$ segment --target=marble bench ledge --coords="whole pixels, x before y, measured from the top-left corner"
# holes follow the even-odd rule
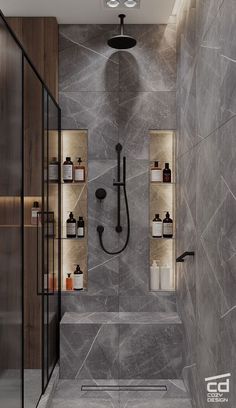
[[[70,312],[66,312],[62,318],[61,325],[72,324],[143,324],[183,324],[177,312],[92,312],[80,313]]]

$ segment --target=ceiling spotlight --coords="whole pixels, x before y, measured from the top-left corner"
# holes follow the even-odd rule
[[[115,8],[119,6],[119,1],[117,0],[109,0],[108,2],[107,0],[107,5],[112,8]]]
[[[126,0],[124,3],[126,7],[131,8],[135,7],[137,5],[137,1],[133,0]]]

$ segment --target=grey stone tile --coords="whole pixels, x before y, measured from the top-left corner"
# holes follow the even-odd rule
[[[149,246],[147,238],[147,227],[136,227],[132,224],[129,245],[120,257],[119,262],[119,295],[125,296],[142,295],[147,294],[149,286]],[[130,259],[133,259],[131,264]]]
[[[182,325],[177,325],[168,326],[164,325],[145,325],[129,324],[122,325],[121,323],[119,334],[119,378],[161,378],[179,378],[182,370]]]
[[[120,72],[120,79],[119,83],[120,91],[166,91],[175,90],[176,84],[176,39],[175,24],[166,25],[143,25],[141,30],[137,25],[128,25],[125,30],[137,39],[137,46],[127,52],[119,52]]]
[[[126,404],[121,408],[126,408],[124,407],[131,408],[181,408],[192,408],[191,403],[189,399],[176,399],[172,398],[174,399],[164,399],[149,401],[131,401]]]
[[[171,91],[169,92],[124,92],[120,93],[119,115],[119,140],[124,146],[124,151],[127,157],[135,159],[148,159],[149,149],[149,145],[148,131],[151,129],[160,129],[171,130],[176,128],[176,100],[175,102],[176,93]]]
[[[81,294],[75,293],[72,294],[62,293],[62,316],[66,312],[93,312],[95,309],[97,312],[101,311],[114,312],[119,310],[119,301],[118,296],[111,296],[93,295],[89,295],[89,293],[85,293]]]
[[[147,294],[142,296],[119,296],[119,310],[123,312],[137,312],[135,311],[144,312],[176,312],[176,297],[175,293],[157,293],[151,292]]]
[[[216,131],[199,145],[196,153],[197,155],[197,182],[196,186],[197,194],[196,210],[197,222],[197,230],[200,236],[206,228],[213,215],[217,210],[221,204],[227,192],[227,188],[221,176],[220,159],[221,161],[221,150],[219,150],[217,145],[218,131]]]
[[[59,98],[62,111],[62,129],[88,129],[88,159],[111,159],[116,158],[116,154],[114,147],[118,140],[118,94],[114,92],[60,92]]]
[[[221,292],[218,300],[221,304],[221,314],[223,314],[229,309],[234,306],[235,302],[234,295],[236,288],[235,267],[236,269],[236,220],[235,216],[236,212],[236,199],[232,196],[231,192],[228,192],[224,200],[212,218],[202,236],[202,241],[209,261],[213,270]]]
[[[60,52],[62,48],[61,45],[61,39],[67,40],[71,44],[76,44],[88,47],[92,51],[96,51],[100,54],[104,55],[108,58],[112,56],[116,52],[107,45],[107,40],[110,36],[117,35],[118,25],[113,25],[107,24],[103,25],[97,24],[61,24],[60,27]]]
[[[230,382],[229,407],[231,408],[235,405],[236,397],[236,391],[234,386],[236,377],[236,366],[235,358],[236,354],[235,345],[236,330],[235,332],[236,324],[236,310],[235,306],[230,312],[230,309],[225,316],[221,318],[220,323],[220,334],[221,338],[220,347],[220,358],[218,363],[218,367],[219,372],[227,373],[231,373]]]
[[[67,406],[74,408],[76,403],[79,403],[79,407],[87,406],[98,407],[102,406],[109,407],[119,407],[134,406],[149,403],[148,407],[163,406],[168,408],[191,407],[191,405],[187,404],[188,395],[182,381],[174,379],[175,380],[139,380],[135,379],[114,381],[114,380],[86,380],[79,380],[81,381],[69,380],[60,380],[53,402],[52,408],[58,404],[62,407]],[[84,385],[101,385],[110,386],[118,384],[127,386],[162,385],[167,385],[167,391],[157,392],[147,391],[143,392],[135,391],[81,391],[81,386]]]
[[[118,338],[118,327],[115,325],[108,325],[94,324],[79,324],[61,325],[60,365],[60,378],[73,379],[89,379],[87,378],[113,379],[118,378]]]
[[[196,74],[197,87],[196,96],[196,101],[197,109],[196,113],[197,117],[197,131],[198,137],[203,138],[207,137],[207,136],[218,128],[220,124],[220,89],[219,84],[221,80],[220,60],[219,56],[221,51],[215,46],[211,47],[205,46],[200,48],[198,59]]]
[[[159,325],[168,324],[181,324],[181,320],[176,312],[168,312],[170,313],[162,312],[118,312],[114,313],[108,312],[92,312],[78,313],[70,312],[72,313],[67,313],[62,317],[61,325],[76,325],[101,324],[127,324],[129,325],[133,323],[142,325],[149,324],[155,324]]]
[[[224,0],[198,0],[196,1],[197,13],[197,25],[196,27],[198,44],[205,40],[205,39],[216,19]]]
[[[112,252],[118,249],[118,238],[115,229],[117,213],[117,193],[113,186],[113,181],[116,175],[116,162],[111,160],[102,161],[92,160],[89,163],[88,206],[89,221],[88,224],[89,241],[88,242],[89,254],[88,265],[89,263],[88,273],[89,277],[88,282],[88,289],[90,294],[99,295],[114,295],[118,293],[119,271],[119,260],[117,256],[111,256],[104,253],[100,245],[97,230],[97,225],[103,225],[105,229],[103,235],[103,240],[105,248]],[[101,202],[95,198],[95,193],[98,188],[104,188],[107,193],[105,200]]]
[[[119,66],[118,53],[113,53],[110,51],[108,45],[105,49],[106,40],[105,39],[105,32],[101,37],[97,36],[94,38],[80,43],[80,38],[77,39],[77,35],[70,35],[70,29],[73,33],[75,30],[75,26],[67,27],[66,33],[61,31],[61,41],[62,43],[59,55],[59,72],[60,90],[64,92],[93,91],[114,91],[118,90],[119,82]],[[65,40],[71,45],[65,47]]]

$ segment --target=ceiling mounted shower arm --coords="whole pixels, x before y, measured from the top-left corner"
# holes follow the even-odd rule
[[[126,16],[124,15],[126,14],[121,14],[119,15],[120,21],[120,34],[123,35],[124,35],[124,20]]]

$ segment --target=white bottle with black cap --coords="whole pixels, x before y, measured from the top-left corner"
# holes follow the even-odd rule
[[[79,291],[83,290],[83,273],[80,268],[80,265],[76,265],[76,268],[74,272],[74,289],[75,291]]]

